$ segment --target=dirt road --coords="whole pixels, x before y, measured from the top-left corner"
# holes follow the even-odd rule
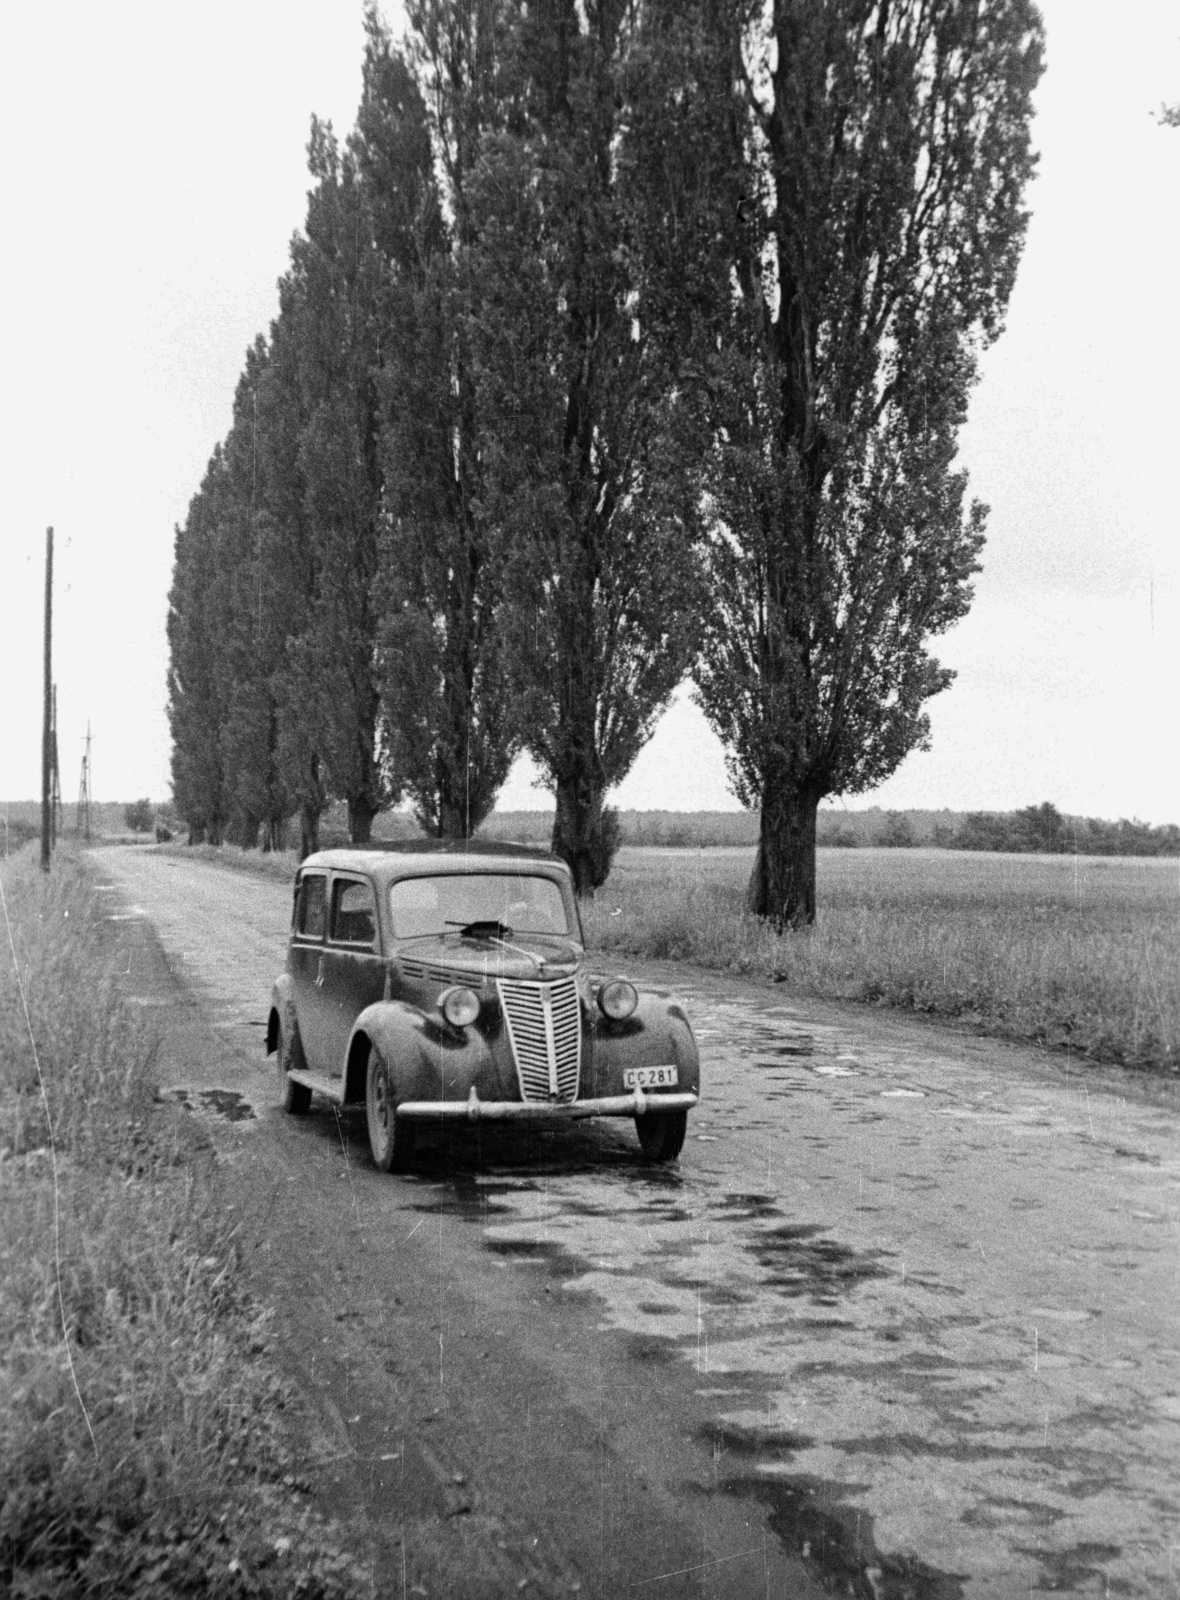
[[[94,852],[115,916],[140,919],[126,985],[162,1018],[165,1076],[219,1146],[260,1294],[276,1307],[283,1358],[313,1399],[323,1430],[306,1470],[311,1494],[352,1521],[379,1595],[809,1596],[920,1597],[1180,1593],[1180,1100],[1036,1054],[872,1013],[781,1001],[779,992],[661,966],[637,974],[684,997],[701,1044],[705,1091],[677,1171],[644,1169],[628,1124],[588,1124],[547,1134],[486,1130],[427,1148],[415,1177],[385,1178],[368,1161],[363,1120],[317,1106],[306,1120],[279,1113],[261,1044],[270,984],[283,960],[288,888],[147,849]]]

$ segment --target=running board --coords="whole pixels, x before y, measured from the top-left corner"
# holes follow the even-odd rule
[[[289,1080],[321,1095],[333,1103],[340,1105],[344,1104],[344,1086],[342,1077],[331,1078],[305,1069],[290,1069],[287,1074]]]

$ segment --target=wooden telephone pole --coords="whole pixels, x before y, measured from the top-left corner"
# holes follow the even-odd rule
[[[82,758],[78,800],[77,832],[88,843],[91,838],[91,734],[90,724],[88,720],[84,754]]]
[[[41,869],[47,872],[50,866],[53,826],[51,790],[53,766],[53,737],[52,628],[53,527],[48,527],[46,533],[43,711],[42,750]]]
[[[51,845],[55,849],[62,830],[62,806],[58,746],[57,687],[55,682],[52,689],[51,763],[50,787]]]

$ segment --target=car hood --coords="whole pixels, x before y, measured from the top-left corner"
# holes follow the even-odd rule
[[[572,940],[546,937],[538,939],[525,935],[505,942],[489,939],[431,935],[404,941],[395,949],[394,960],[407,978],[423,978],[443,982],[482,984],[494,978],[540,981],[551,981],[572,976],[580,967],[583,957],[581,947]]]

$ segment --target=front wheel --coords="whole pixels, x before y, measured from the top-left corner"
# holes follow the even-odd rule
[[[646,1160],[653,1163],[665,1163],[673,1161],[679,1156],[686,1137],[687,1121],[687,1109],[664,1113],[647,1112],[634,1118],[642,1151]]]
[[[289,1075],[290,1070],[302,1056],[298,1046],[297,1037],[288,1035],[280,1022],[277,1031],[275,1052],[279,1083],[279,1103],[282,1110],[294,1114],[303,1114],[309,1109],[312,1091],[305,1085],[293,1081]]]
[[[376,1048],[370,1047],[366,1087],[366,1117],[372,1155],[377,1168],[386,1172],[405,1172],[412,1164],[415,1146],[415,1126],[397,1117],[387,1066]]]

